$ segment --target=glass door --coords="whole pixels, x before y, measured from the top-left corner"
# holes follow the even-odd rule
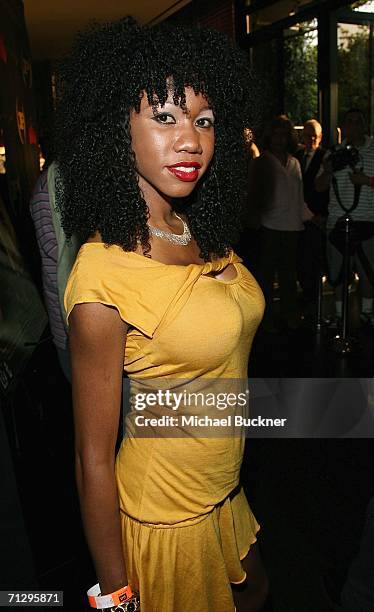
[[[349,10],[338,16],[337,31],[337,59],[338,93],[338,125],[341,125],[345,112],[351,108],[357,108],[363,111],[367,120],[368,130],[373,136],[374,120],[374,76],[373,53],[374,5],[374,1],[366,2],[359,1],[350,5]]]

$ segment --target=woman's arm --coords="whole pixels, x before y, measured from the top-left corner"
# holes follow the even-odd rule
[[[115,450],[119,421],[123,368],[123,360],[127,329],[126,325],[120,318],[116,309],[97,303],[86,303],[75,306],[69,318],[70,330],[70,342],[73,378],[73,396],[75,431],[76,476],[84,529],[96,570],[98,580],[103,594],[110,593],[128,584],[123,556],[118,499],[114,468]]]

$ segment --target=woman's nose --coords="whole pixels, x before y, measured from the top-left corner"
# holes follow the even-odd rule
[[[174,148],[176,152],[181,152],[185,151],[189,153],[202,153],[202,146],[200,140],[200,136],[199,132],[193,124],[188,121],[180,129],[177,137],[174,144]]]

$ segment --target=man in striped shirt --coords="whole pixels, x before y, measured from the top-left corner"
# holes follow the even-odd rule
[[[337,221],[345,213],[339,203],[331,180],[334,173],[336,178],[339,195],[343,205],[348,209],[354,204],[355,190],[355,185],[362,185],[357,206],[350,215],[354,221],[374,222],[374,140],[365,134],[365,119],[363,113],[358,109],[350,109],[344,116],[343,127],[345,138],[342,143],[342,147],[350,145],[359,151],[360,160],[354,173],[349,166],[333,173],[330,159],[330,151],[326,154],[321,171],[317,177],[315,184],[317,191],[323,191],[330,186],[330,195],[329,214],[327,224],[328,234],[333,229]],[[358,257],[354,256],[354,263],[360,278],[360,286],[362,302],[361,311],[361,319],[363,323],[374,325],[373,305],[374,289]],[[327,240],[327,252],[331,278],[337,279],[342,263],[342,254]],[[374,235],[362,243],[363,250],[372,268],[374,268]],[[336,287],[336,317],[341,317],[342,310],[341,287]]]
[[[65,290],[66,282],[80,245],[78,241],[74,236],[68,244],[61,226],[60,215],[55,203],[56,193],[55,175],[57,171],[54,163],[48,169],[41,174],[36,183],[30,204],[30,212],[34,223],[37,240],[41,257],[43,286],[45,303],[49,318],[49,322],[53,340],[61,367],[67,379],[71,381],[70,362],[68,343],[68,337],[65,320],[65,314],[63,310],[63,295]]]

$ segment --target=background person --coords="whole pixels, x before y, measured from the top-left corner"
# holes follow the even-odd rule
[[[374,142],[366,133],[365,117],[360,109],[351,109],[345,114],[343,122],[343,132],[345,137],[342,143],[342,148],[353,145],[358,151],[360,160],[357,166],[357,171],[353,172],[348,163],[344,168],[334,172],[330,158],[331,152],[327,152],[323,164],[323,168],[315,182],[316,189],[320,192],[330,188],[329,217],[328,215],[327,230],[331,232],[339,218],[343,216],[344,212],[338,201],[332,182],[332,175],[336,177],[338,192],[344,207],[349,208],[353,205],[355,197],[355,185],[361,186],[357,207],[349,214],[354,221],[363,222],[369,237],[362,242],[362,247],[371,267],[374,268],[374,193],[372,177],[374,176]],[[361,309],[361,320],[363,324],[374,325],[373,306],[374,289],[360,260],[356,255],[352,262],[360,277]],[[333,280],[338,279],[343,259],[340,251],[327,240],[327,253],[330,275]],[[342,305],[341,284],[335,288],[335,307],[336,315],[339,321],[342,314]]]
[[[258,260],[259,246],[259,230],[260,224],[258,207],[252,192],[252,188],[253,180],[252,175],[254,168],[254,160],[260,156],[259,150],[253,139],[253,129],[245,127],[244,132],[244,143],[246,156],[248,184],[247,197],[244,204],[242,218],[242,229],[239,243],[235,247],[238,254],[242,257],[246,267],[255,273]]]
[[[299,161],[303,178],[304,200],[308,208],[313,214],[312,218],[304,222],[305,230],[302,235],[299,246],[299,254],[298,277],[303,293],[305,313],[314,316],[316,315],[319,281],[322,270],[322,265],[324,246],[324,232],[328,211],[328,188],[323,192],[318,192],[315,187],[315,180],[321,168],[325,152],[321,146],[322,136],[322,126],[316,119],[310,119],[304,123],[303,134],[304,148],[298,150],[295,155]]]
[[[260,237],[260,251],[258,271],[258,277],[266,299],[266,307],[263,327],[270,332],[275,330],[273,306],[273,286],[276,273],[278,278],[280,302],[280,316],[289,328],[296,329],[300,322],[297,298],[297,257],[300,234],[303,230],[304,202],[302,176],[299,162],[294,156],[297,144],[296,134],[291,121],[282,114],[273,120],[266,129],[264,139],[264,151],[260,157],[254,161],[253,174],[253,182],[251,192],[258,206],[261,224]]]
[[[254,141],[254,137],[252,129],[246,127],[244,130],[244,137],[245,147],[248,157],[248,161],[249,161],[256,158],[260,156],[260,152],[257,146]]]
[[[68,242],[61,224],[61,217],[56,202],[56,178],[58,170],[54,161],[48,169],[42,172],[36,183],[30,203],[30,212],[34,224],[36,237],[41,258],[44,299],[53,340],[61,368],[67,380],[71,383],[71,370],[68,337],[63,300],[67,281],[82,241],[75,234]]]
[[[341,593],[342,612],[351,612],[354,610],[365,612],[369,612],[374,609],[374,507],[374,496],[367,505],[365,523],[358,552],[351,564],[348,572],[347,579]]]

